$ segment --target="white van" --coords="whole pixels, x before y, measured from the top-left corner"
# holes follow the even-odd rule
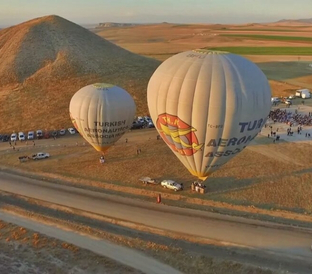
[[[297,90],[295,95],[297,96],[295,97],[299,97],[305,99],[310,98],[311,96],[309,89],[299,89],[301,90]]]
[[[37,130],[36,133],[37,139],[39,139],[43,138],[43,131],[41,130]]]
[[[24,141],[25,139],[25,134],[22,132],[20,132],[19,131],[18,136],[19,141]]]
[[[281,100],[277,97],[272,97],[271,99],[271,103],[274,104],[278,104]]]
[[[27,139],[29,140],[33,140],[35,136],[34,131],[29,131],[28,134]]]
[[[12,133],[10,138],[11,142],[13,142],[17,141],[17,134],[16,133]]]

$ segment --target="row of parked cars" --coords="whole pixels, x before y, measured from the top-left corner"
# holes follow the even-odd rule
[[[140,116],[136,118],[133,122],[131,129],[136,129],[149,128],[153,128],[155,127],[151,118],[147,116],[142,117]]]
[[[14,132],[10,135],[6,134],[2,135],[0,133],[0,141],[5,142],[9,141],[13,142],[18,141],[22,141],[40,139],[54,137],[60,136],[64,136],[65,135],[67,131],[71,134],[76,134],[76,130],[73,128],[68,128],[66,132],[66,129],[65,129],[50,131],[37,130],[35,131],[29,131],[26,135],[24,132],[20,132],[16,133]]]
[[[66,129],[65,129],[50,131],[37,130],[35,131],[29,131],[26,135],[24,132],[20,132],[16,133],[14,131],[11,135],[7,134],[1,135],[0,133],[0,141],[5,142],[9,141],[13,142],[18,141],[22,141],[40,139],[54,137],[61,136],[65,135],[67,131],[71,134],[75,134],[78,132],[73,128],[68,128],[66,132]],[[139,116],[133,122],[131,129],[153,128],[155,127],[150,117],[146,116],[143,117]]]

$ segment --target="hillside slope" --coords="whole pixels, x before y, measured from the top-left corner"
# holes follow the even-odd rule
[[[146,88],[149,78],[160,63],[159,61],[134,54],[102,38],[90,31],[61,17],[55,16],[47,16],[29,21],[0,31],[0,113],[1,117],[10,117],[4,121],[0,121],[0,132],[15,130],[28,130],[34,127],[45,128],[56,128],[69,125],[68,106],[71,96],[79,89],[88,84],[96,82],[106,82],[118,85],[126,89],[135,98],[138,113],[142,114],[147,112],[146,97]]]

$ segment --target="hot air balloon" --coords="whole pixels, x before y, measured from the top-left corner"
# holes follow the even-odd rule
[[[164,61],[153,74],[148,84],[147,95],[148,106],[151,117],[161,137],[191,174],[203,180],[243,150],[257,135],[265,123],[271,108],[271,92],[267,78],[259,68],[252,62],[240,56],[225,52],[205,50],[194,50],[177,54]]]
[[[126,132],[130,129],[135,115],[136,107],[133,98],[123,89],[114,85],[101,83],[97,83],[82,88],[75,93],[70,102],[69,109],[71,119],[75,127],[86,141],[90,143],[96,150],[103,153],[119,139]]]

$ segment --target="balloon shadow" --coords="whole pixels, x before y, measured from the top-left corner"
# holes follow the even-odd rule
[[[204,182],[207,187],[207,192],[211,194],[212,193],[216,194],[217,193],[224,193],[224,192],[236,190],[248,187],[255,184],[259,183],[261,180],[261,178],[253,178],[239,179],[232,177],[210,177]]]

